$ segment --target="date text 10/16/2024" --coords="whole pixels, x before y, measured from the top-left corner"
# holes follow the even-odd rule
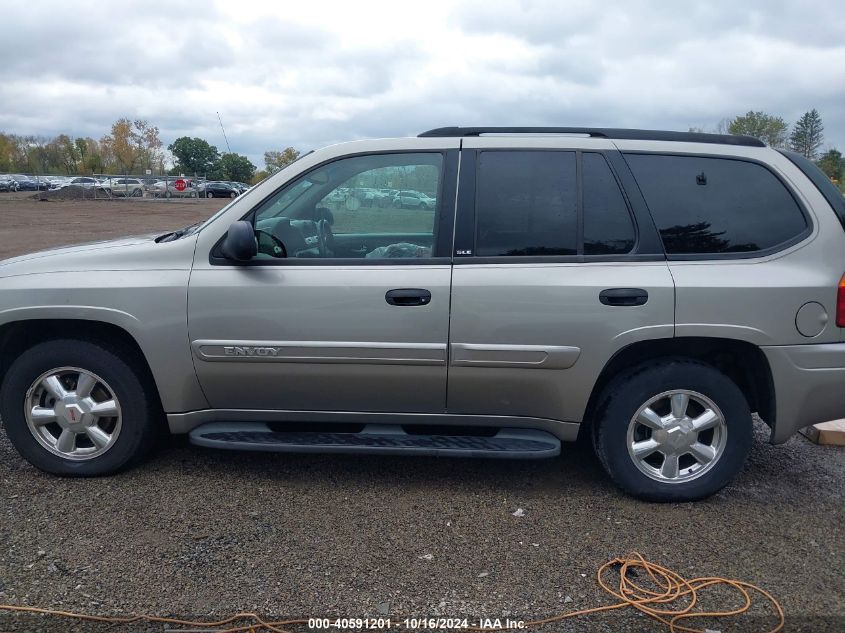
[[[509,618],[482,618],[477,621],[471,621],[466,618],[441,618],[409,617],[407,618],[309,618],[308,623],[308,628],[314,630],[387,630],[391,629],[422,630],[464,630],[470,627],[495,630],[509,629],[518,630],[525,628],[525,622],[521,620],[513,620]]]

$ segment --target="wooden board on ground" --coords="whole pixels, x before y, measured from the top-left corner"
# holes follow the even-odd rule
[[[822,423],[807,427],[800,432],[814,442],[825,445],[834,445],[845,446],[845,419],[842,419],[833,421]]]

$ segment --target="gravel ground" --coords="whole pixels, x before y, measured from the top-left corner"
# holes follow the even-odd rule
[[[845,449],[815,446],[799,435],[780,447],[767,444],[761,427],[749,463],[735,483],[710,500],[693,504],[655,505],[627,499],[608,482],[594,458],[580,445],[565,446],[561,458],[536,462],[227,453],[192,447],[179,438],[170,439],[144,465],[115,477],[81,480],[58,479],[30,468],[0,434],[0,602],[107,614],[150,613],[206,618],[247,610],[275,617],[412,615],[530,619],[609,602],[593,578],[599,565],[633,550],[688,577],[718,575],[754,582],[775,594],[786,610],[790,631],[845,631]],[[215,211],[218,201],[181,203],[43,203],[1,205],[0,255],[5,256],[58,243],[183,226]],[[162,624],[116,628],[0,613],[0,631],[164,631]],[[544,630],[656,631],[655,625],[641,616],[616,612],[548,626]],[[710,622],[712,630],[768,630],[774,621],[759,610],[738,628]],[[737,602],[721,593],[705,605],[718,608]]]

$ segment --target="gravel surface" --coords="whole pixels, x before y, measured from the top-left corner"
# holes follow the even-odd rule
[[[786,610],[791,631],[845,630],[845,449],[817,446],[798,435],[780,447],[767,444],[761,427],[749,463],[733,485],[707,501],[690,504],[649,505],[624,496],[611,485],[586,447],[567,444],[560,458],[538,462],[229,453],[189,446],[180,438],[171,438],[143,465],[115,477],[75,480],[47,476],[26,464],[0,433],[0,603],[40,606],[102,614],[153,613],[192,617],[223,617],[244,609],[276,617],[408,615],[529,619],[608,603],[593,575],[606,560],[635,551],[688,577],[716,575],[754,582],[775,594]],[[52,213],[73,229],[63,242],[182,226],[214,211],[218,201],[194,203],[111,203],[111,210],[77,203],[36,203],[27,212]],[[1,205],[0,253],[4,256],[58,243],[52,227],[11,205]],[[116,628],[0,613],[0,631],[164,631],[162,624]],[[656,631],[655,625],[641,616],[616,612],[549,626],[541,630]],[[759,615],[742,619],[740,629],[712,621],[712,630],[768,630],[775,620]],[[720,608],[737,600],[719,592],[706,606]]]

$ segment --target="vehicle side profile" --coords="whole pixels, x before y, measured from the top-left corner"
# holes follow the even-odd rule
[[[845,416],[845,198],[811,162],[748,137],[604,128],[441,128],[410,138],[353,141],[311,152],[233,200],[207,221],[175,232],[61,248],[0,261],[0,413],[10,441],[34,466],[57,475],[89,476],[113,473],[142,459],[164,426],[201,446],[261,451],[439,455],[525,459],[557,456],[564,441],[589,440],[610,478],[627,493],[650,501],[694,501],[719,491],[741,470],[753,443],[753,413],[769,426],[771,443],[783,443],[803,426]],[[369,207],[349,191],[401,192]],[[403,205],[404,192],[426,192],[432,204]]]

